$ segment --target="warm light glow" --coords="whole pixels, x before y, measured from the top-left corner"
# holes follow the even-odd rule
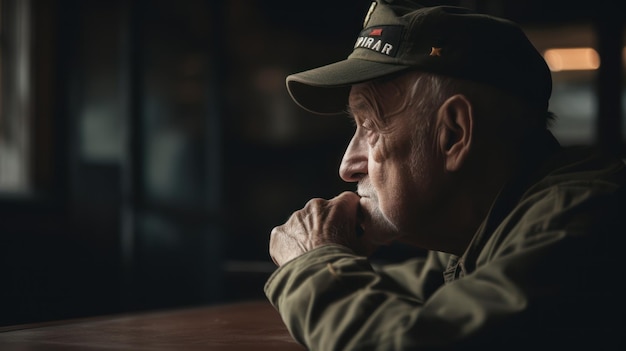
[[[544,57],[551,71],[558,72],[556,71],[579,70],[596,70],[600,65],[600,59],[598,54],[593,48],[559,48],[557,49],[549,49],[544,52]]]

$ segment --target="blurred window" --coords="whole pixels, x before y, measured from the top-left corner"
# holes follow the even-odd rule
[[[553,84],[553,90],[549,108],[557,117],[550,129],[563,145],[583,144],[593,144],[595,135],[595,121],[597,117],[597,101],[595,95],[595,83],[598,67],[595,56],[597,52],[593,49],[595,45],[593,26],[581,24],[577,25],[526,29],[529,37],[533,43],[544,56],[552,72]]]
[[[596,50],[597,44],[596,32],[591,24],[578,23],[580,24],[525,28],[525,31],[535,46],[544,56],[552,72],[553,84],[553,90],[549,108],[557,117],[550,129],[563,145],[587,145],[597,143],[597,134],[598,104],[597,91],[598,69],[602,63]],[[622,136],[626,136],[626,88],[623,84],[622,93]],[[626,68],[626,43],[625,42],[624,56],[624,67]],[[623,69],[622,73],[624,82],[626,69]]]
[[[0,194],[26,194],[30,189],[30,135],[29,130],[30,122],[30,31],[29,0],[0,0]]]

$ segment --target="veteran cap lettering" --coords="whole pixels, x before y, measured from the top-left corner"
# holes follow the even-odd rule
[[[409,0],[378,0],[372,2],[364,18],[363,27],[356,39],[352,53],[344,60],[288,76],[286,82],[289,93],[295,102],[304,109],[316,114],[327,115],[342,114],[345,110],[351,85],[364,82],[409,69],[414,69],[484,83],[521,97],[538,108],[547,109],[552,87],[551,74],[544,59],[530,42],[519,26],[513,22],[488,15],[475,13],[466,8],[450,6],[425,7]]]

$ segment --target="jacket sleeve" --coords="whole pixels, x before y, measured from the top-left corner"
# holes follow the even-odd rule
[[[363,340],[371,340],[379,337],[370,334],[386,335],[389,331],[381,330],[381,325],[393,328],[400,324],[409,325],[425,299],[408,282],[402,283],[392,279],[391,275],[377,272],[366,258],[357,256],[348,248],[337,245],[327,245],[308,252],[280,267],[270,278],[265,286],[265,293],[270,301],[280,313],[287,327],[295,339],[312,350],[327,350],[352,349]],[[390,313],[391,309],[397,309],[400,313]],[[419,270],[421,263],[415,263]]]

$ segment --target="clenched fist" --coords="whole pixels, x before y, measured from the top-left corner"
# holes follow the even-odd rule
[[[371,253],[375,246],[364,237],[356,236],[360,229],[358,221],[359,205],[359,196],[351,192],[344,192],[329,201],[319,198],[309,200],[304,208],[293,213],[285,224],[276,227],[272,230],[269,245],[270,255],[275,263],[280,266],[312,249],[328,244],[338,244],[351,248],[355,253],[367,255]]]

